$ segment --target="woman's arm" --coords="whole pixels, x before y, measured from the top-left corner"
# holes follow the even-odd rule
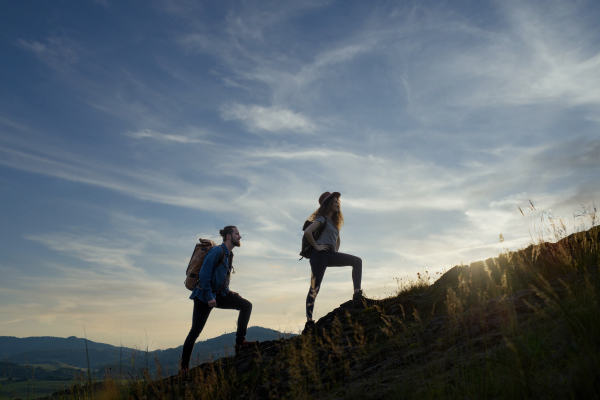
[[[309,242],[317,251],[321,251],[325,250],[330,246],[324,245],[320,245],[316,243],[313,236],[313,232],[317,229],[323,224],[319,221],[315,221],[305,229],[304,234]]]
[[[340,243],[340,239],[339,234],[336,241],[336,247],[335,251],[337,252],[339,251]]]

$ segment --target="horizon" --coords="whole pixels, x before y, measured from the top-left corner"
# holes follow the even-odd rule
[[[128,347],[121,344],[116,345],[108,343],[105,343],[89,339],[85,337],[78,337],[74,335],[66,337],[50,336],[38,336],[18,337],[12,336],[0,335],[0,338],[30,339],[43,338],[64,339],[68,339],[75,338],[73,339],[83,340],[95,343],[110,345],[116,347],[120,347],[134,349],[142,349],[138,347]],[[228,335],[235,335],[235,330],[220,334],[216,336],[211,338],[207,338],[203,339],[199,338],[196,343],[198,343]],[[258,328],[267,330],[279,333],[285,335],[289,334],[294,336],[298,335],[294,333],[289,333],[276,331],[272,329],[259,326],[248,326],[248,330],[254,328]],[[162,351],[182,347],[183,343],[178,346],[165,348],[152,348],[148,347],[148,351]]]
[[[237,225],[243,238],[235,257],[231,288],[254,304],[249,325],[296,333],[303,325],[311,269],[307,260],[298,261],[303,221],[317,208],[321,193],[339,191],[346,224],[341,231],[341,251],[363,258],[363,288],[367,297],[382,297],[396,290],[396,278],[415,278],[417,272],[433,276],[456,265],[489,258],[537,240],[549,218],[562,218],[570,234],[585,222],[576,214],[598,202],[600,166],[600,3],[563,1],[414,3],[312,0],[307,2],[183,2],[154,0],[141,7],[109,0],[90,0],[58,4],[12,2],[1,16],[0,45],[4,60],[0,83],[0,216],[3,220],[0,245],[0,329],[5,337],[74,336],[85,331],[90,341],[132,347],[142,339],[161,349],[181,346],[191,326],[192,304],[183,283],[189,259],[199,236],[221,242],[217,232],[227,225]],[[328,268],[315,307],[315,320],[352,297],[351,268]],[[235,330],[236,312],[214,309],[198,342]]]

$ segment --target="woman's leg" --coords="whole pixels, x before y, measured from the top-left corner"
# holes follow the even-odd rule
[[[306,300],[306,312],[307,320],[311,322],[315,301],[321,285],[327,265],[327,251],[316,252],[318,251],[313,251],[310,258],[311,270],[311,285]]]
[[[362,259],[358,257],[351,255],[343,253],[335,252],[328,261],[327,266],[331,267],[352,266],[352,278],[355,291],[361,289],[362,271]]]
[[[195,342],[203,329],[210,313],[212,309],[204,302],[196,298],[193,298],[194,304],[192,326],[190,331],[183,345],[181,367],[184,368],[188,368],[191,356]]]

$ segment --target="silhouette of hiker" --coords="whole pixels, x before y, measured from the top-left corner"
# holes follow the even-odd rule
[[[352,266],[352,279],[354,287],[353,301],[362,301],[363,297],[361,286],[362,270],[362,259],[352,255],[338,252],[340,244],[339,230],[344,223],[344,218],[340,208],[340,192],[324,192],[319,199],[320,207],[309,217],[308,221],[314,221],[305,229],[304,234],[308,241],[314,248],[310,255],[311,275],[311,285],[306,300],[306,311],[307,321],[303,333],[304,334],[314,329],[314,321],[312,317],[315,301],[318,293],[327,267]],[[325,223],[325,227],[318,238],[313,238],[313,233]]]
[[[252,304],[237,293],[229,290],[230,275],[233,270],[232,262],[234,254],[231,250],[235,247],[240,247],[241,236],[236,226],[227,226],[219,231],[224,241],[220,246],[213,247],[207,254],[200,271],[200,279],[190,297],[194,302],[192,325],[191,329],[183,345],[181,365],[181,371],[189,371],[189,363],[195,342],[202,331],[213,308],[228,309],[240,310],[238,319],[235,349],[237,353],[252,347],[257,342],[247,342],[245,338],[252,309]],[[224,252],[222,263],[218,262]]]

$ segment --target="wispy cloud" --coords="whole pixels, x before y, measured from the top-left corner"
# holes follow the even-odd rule
[[[42,41],[19,39],[16,44],[22,48],[30,51],[43,62],[49,66],[57,70],[62,71],[69,69],[71,65],[77,63],[80,59],[80,54],[81,49],[79,44],[75,41],[68,38],[51,36]]]
[[[167,175],[163,172],[146,170],[125,170],[112,164],[79,156],[60,150],[53,149],[49,146],[44,146],[37,149],[41,155],[33,154],[29,152],[0,146],[0,153],[4,154],[0,160],[0,164],[30,172],[100,187],[129,195],[139,199],[154,201],[159,203],[176,205],[188,208],[221,210],[230,208],[218,199],[222,195],[234,195],[229,189],[209,185],[205,187],[197,187],[185,182],[181,177]]]
[[[248,106],[240,104],[235,104],[228,106],[221,107],[221,116],[226,120],[240,120],[252,131],[264,131],[277,133],[284,132],[311,133],[315,131],[316,127],[315,123],[305,116],[291,110],[275,106],[269,107],[264,107],[256,105]]]
[[[143,248],[139,243],[129,242],[124,242],[121,240],[117,243],[108,239],[99,237],[84,237],[76,234],[56,233],[30,235],[26,236],[26,239],[37,242],[53,250],[67,254],[83,261],[100,265],[104,268],[111,268],[125,269],[139,272],[140,268],[135,268],[130,256],[140,255]]]
[[[215,144],[210,141],[197,138],[191,136],[172,134],[166,134],[147,129],[137,131],[133,132],[127,132],[126,135],[134,138],[143,139],[147,138],[154,139],[162,141],[171,141],[179,143],[192,143],[211,144]]]
[[[251,157],[269,159],[269,158],[276,159],[312,159],[319,158],[338,157],[361,158],[361,156],[351,152],[347,151],[334,150],[323,148],[299,149],[290,150],[282,148],[283,149],[255,149],[246,151],[245,154]]]
[[[552,2],[552,7],[510,1],[496,4],[498,12],[511,29],[499,30],[494,25],[487,29],[464,20],[462,29],[448,32],[448,37],[454,45],[436,54],[439,62],[426,68],[427,76],[435,73],[437,90],[452,93],[449,99],[453,104],[471,108],[489,107],[503,105],[541,105],[547,103],[556,103],[571,106],[600,103],[600,77],[596,72],[600,66],[600,53],[595,49],[594,38],[585,36],[582,26],[582,9],[574,3],[562,2]],[[473,44],[468,46],[459,44],[461,39]],[[434,92],[427,98],[437,103]],[[447,25],[441,22],[440,29]]]

